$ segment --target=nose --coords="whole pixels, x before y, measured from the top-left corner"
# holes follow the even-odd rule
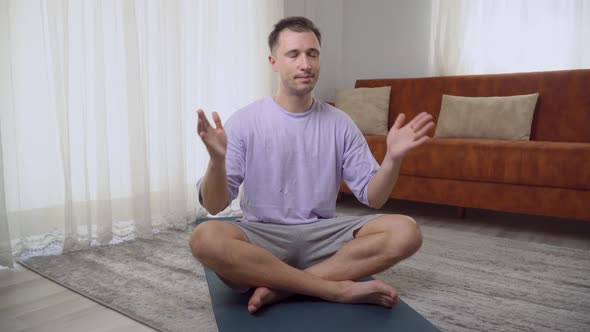
[[[309,60],[307,56],[303,54],[301,59],[302,59],[300,63],[300,68],[303,70],[307,71],[311,70],[311,65]]]

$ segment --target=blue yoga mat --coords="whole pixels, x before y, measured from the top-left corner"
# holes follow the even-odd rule
[[[247,303],[254,290],[240,294],[226,286],[213,271],[205,268],[215,318],[220,332],[246,331],[269,332],[296,332],[361,331],[389,332],[394,331],[439,331],[436,327],[400,299],[398,304],[393,309],[367,304],[344,304],[328,302],[307,296],[293,296],[285,301],[262,308],[255,314],[250,314],[247,310]]]

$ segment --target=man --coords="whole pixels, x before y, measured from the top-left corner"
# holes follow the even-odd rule
[[[318,297],[330,301],[345,303],[370,303],[391,307],[397,303],[397,289],[379,280],[360,282],[352,281],[384,270],[415,253],[421,245],[422,237],[416,222],[410,217],[399,215],[375,215],[356,217],[336,217],[335,210],[337,193],[342,178],[361,202],[378,209],[385,203],[395,184],[403,157],[412,149],[428,140],[427,132],[434,127],[430,114],[422,113],[405,125],[403,113],[397,118],[387,137],[387,153],[380,167],[375,161],[361,132],[345,113],[312,97],[312,91],[319,77],[321,36],[314,24],[306,18],[292,17],[279,21],[269,36],[270,54],[268,58],[273,70],[278,73],[279,87],[275,96],[256,101],[233,114],[224,127],[217,113],[212,113],[215,127],[211,126],[202,110],[198,110],[198,132],[208,151],[210,158],[206,174],[197,184],[201,204],[213,215],[221,211],[237,196],[239,184],[245,183],[241,204],[244,217],[233,222],[209,220],[196,227],[190,239],[191,252],[204,265],[216,272],[225,283],[236,289],[256,288],[248,304],[249,312],[254,313],[263,306],[279,301],[295,293]]]

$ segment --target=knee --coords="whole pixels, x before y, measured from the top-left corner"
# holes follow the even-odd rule
[[[193,231],[189,240],[189,246],[194,257],[202,261],[205,258],[214,255],[216,245],[214,240],[215,236],[215,225],[211,221],[207,221],[198,225]]]
[[[410,256],[417,252],[421,247],[423,242],[423,238],[422,233],[419,226],[416,221],[416,220],[410,217],[405,217],[409,220],[407,221],[408,227],[408,236],[407,251]]]
[[[389,250],[393,260],[397,261],[410,257],[418,251],[422,245],[423,239],[420,228],[415,219],[408,216],[398,215],[400,216],[396,216],[396,221],[393,228],[390,233]]]

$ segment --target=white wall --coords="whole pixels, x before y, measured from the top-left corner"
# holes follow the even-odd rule
[[[285,16],[305,16],[316,22],[322,33],[321,74],[314,93],[316,97],[323,100],[334,101],[336,88],[353,88],[356,79],[367,78],[395,78],[431,76],[433,72],[430,65],[429,56],[431,9],[431,0],[324,0],[320,1],[306,0],[285,0],[284,6]]]

